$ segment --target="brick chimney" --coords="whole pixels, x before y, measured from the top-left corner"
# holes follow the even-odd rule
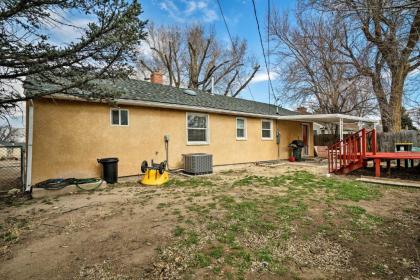
[[[159,71],[155,71],[153,72],[152,73],[150,78],[151,82],[152,83],[159,84],[163,84],[163,74]]]
[[[297,108],[296,111],[303,114],[307,114],[308,112],[306,107],[301,106]]]

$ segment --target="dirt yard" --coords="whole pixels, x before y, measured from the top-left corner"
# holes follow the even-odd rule
[[[0,211],[0,279],[405,279],[420,279],[420,189],[399,188],[369,185],[343,178],[326,177],[324,167],[283,165],[275,167],[249,166],[245,168],[220,171],[210,176],[190,178],[175,175],[167,186],[157,188],[140,186],[133,182],[120,183],[103,190],[65,195],[51,199],[16,200],[2,203]]]

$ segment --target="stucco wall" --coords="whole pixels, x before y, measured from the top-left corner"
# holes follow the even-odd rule
[[[186,111],[126,106],[121,107],[129,110],[129,126],[110,126],[110,106],[105,104],[43,99],[34,102],[33,177],[32,184],[49,178],[68,177],[92,177],[100,175],[100,166],[97,162],[97,158],[110,157],[119,157],[119,176],[138,175],[140,163],[144,160],[159,162],[165,160],[164,135],[170,134],[169,155],[169,163],[171,168],[182,167],[182,154],[197,152],[212,153],[214,165],[271,160],[277,159],[278,149],[275,139],[276,124],[281,132],[280,158],[287,158],[289,154],[287,146],[293,139],[302,139],[302,128],[300,122],[278,121],[273,123],[273,140],[261,140],[261,118],[247,118],[247,141],[236,140],[236,116],[209,114],[210,140],[209,145],[193,146],[187,145],[186,136]],[[313,150],[312,125],[310,123],[310,150],[312,156]]]

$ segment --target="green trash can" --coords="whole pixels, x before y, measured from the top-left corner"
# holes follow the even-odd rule
[[[296,148],[294,148],[293,151],[293,156],[295,157],[296,161],[301,161],[302,159],[302,148],[298,147]]]
[[[292,154],[296,161],[301,161],[302,159],[302,150],[304,147],[304,142],[301,140],[294,140],[287,146],[292,149]]]

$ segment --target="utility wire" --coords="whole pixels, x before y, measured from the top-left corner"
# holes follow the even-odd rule
[[[267,67],[268,77],[270,78],[269,74],[270,72],[270,41],[269,34],[270,16],[270,0],[267,0]],[[269,106],[271,102],[270,88],[270,85],[268,85],[269,101]],[[272,92],[273,96],[274,98],[274,92]]]
[[[274,91],[271,79],[270,74],[266,53],[264,46],[262,37],[261,32],[259,21],[258,19],[256,7],[255,0],[252,0],[254,16],[256,21],[258,33],[259,35],[260,44],[262,49],[264,60],[265,65],[267,72],[269,84],[269,103],[271,94],[270,93],[270,88],[273,93],[274,93]]]
[[[221,5],[220,0],[216,0],[222,17],[223,19],[224,24],[225,28],[227,31],[234,53],[238,56],[237,51],[232,38],[226,19],[224,15],[223,10]],[[247,86],[246,86],[253,100],[255,101],[255,99],[249,86],[248,84]],[[242,88],[242,82],[241,84],[239,73],[238,76],[238,80]]]

